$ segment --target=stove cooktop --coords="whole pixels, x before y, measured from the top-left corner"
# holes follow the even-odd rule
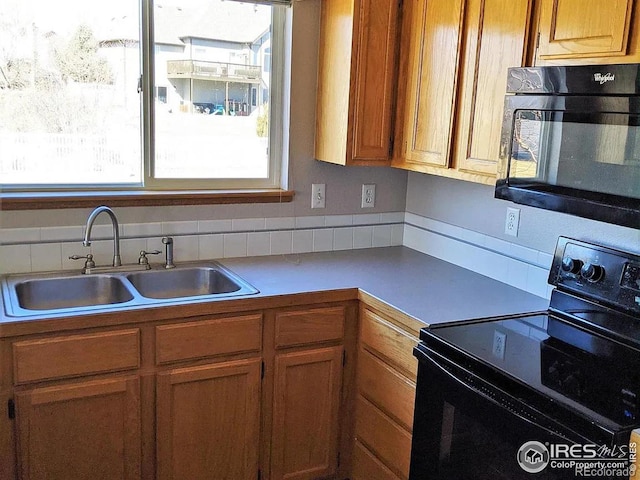
[[[421,338],[428,347],[447,356],[456,356],[469,370],[505,376],[533,393],[532,399],[542,398],[546,408],[551,404],[598,423],[613,431],[629,429],[640,425],[640,256],[572,239],[560,237],[549,276],[549,283],[555,286],[548,311],[436,326],[421,331]]]

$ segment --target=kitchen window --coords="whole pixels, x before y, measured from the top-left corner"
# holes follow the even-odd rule
[[[286,0],[246,3],[226,0],[113,0],[109,2],[88,2],[81,0],[4,0],[0,5],[0,181],[3,191],[90,191],[274,189],[280,187],[285,22]],[[270,66],[262,64],[269,51]]]

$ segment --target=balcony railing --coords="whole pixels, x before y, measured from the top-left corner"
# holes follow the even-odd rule
[[[169,60],[167,63],[167,74],[168,78],[186,78],[231,81],[246,83],[259,83],[261,78],[261,67],[258,65],[248,65],[228,63],[190,60]]]

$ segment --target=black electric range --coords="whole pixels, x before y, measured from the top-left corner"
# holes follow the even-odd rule
[[[410,479],[482,479],[579,478],[583,476],[605,479],[629,478],[635,453],[629,443],[631,431],[640,425],[640,255],[562,237],[558,242],[548,282],[556,286],[547,311],[436,326],[421,331],[421,342],[413,351],[419,362]]]

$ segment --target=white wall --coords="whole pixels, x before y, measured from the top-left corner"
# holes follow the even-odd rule
[[[550,211],[519,205],[493,198],[494,187],[410,172],[408,177],[407,198],[403,244],[409,247],[503,282],[542,297],[550,297],[552,287],[547,283],[549,270],[558,236],[567,236],[636,252],[640,252],[640,230],[617,226]],[[518,237],[504,235],[504,228],[507,207],[520,208],[520,220]]]
[[[549,253],[553,253],[558,236],[567,236],[609,245],[615,247],[640,252],[640,224],[637,229],[618,226],[551,211],[516,204],[506,201],[493,198],[494,191],[493,187],[415,173],[410,173],[408,179],[406,208],[408,212],[460,227],[525,247]],[[519,232],[517,239],[504,234],[504,226],[507,206],[521,209]]]

